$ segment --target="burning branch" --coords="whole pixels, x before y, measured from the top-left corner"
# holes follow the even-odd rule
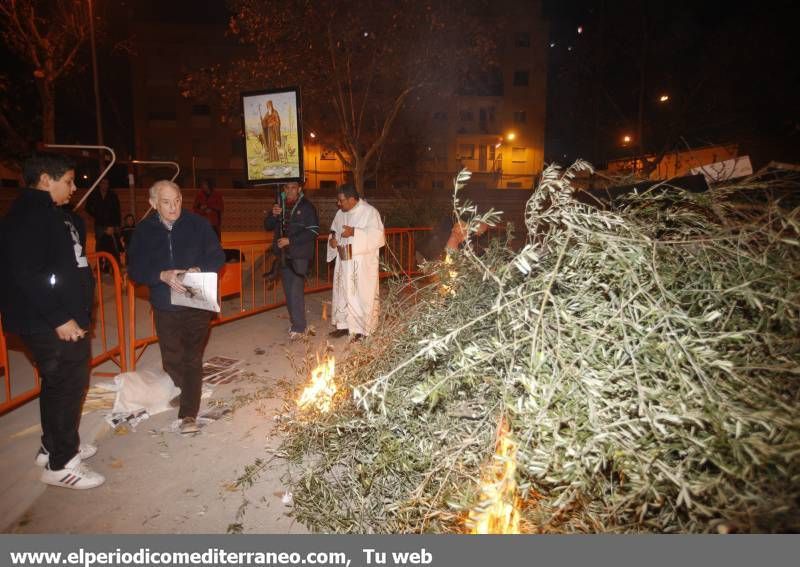
[[[312,407],[323,413],[330,412],[333,397],[337,389],[334,381],[335,367],[335,357],[329,357],[311,371],[311,382],[303,391],[298,401],[298,407],[302,410]]]
[[[491,462],[485,471],[481,483],[481,492],[479,504],[470,513],[467,522],[472,534],[519,534],[520,506],[515,478],[517,463],[516,459],[518,444],[510,438],[507,424],[502,420],[499,429],[496,450]]]

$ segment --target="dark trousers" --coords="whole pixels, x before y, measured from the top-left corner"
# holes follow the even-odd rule
[[[291,331],[302,333],[306,331],[306,323],[304,297],[304,284],[305,278],[299,275],[289,267],[291,260],[287,259],[287,266],[280,269],[286,303],[291,323]]]
[[[161,352],[163,367],[177,387],[181,388],[179,418],[196,417],[199,411],[202,389],[202,355],[209,332],[209,325],[212,315],[210,311],[188,308],[177,311],[167,311],[154,308],[155,324]]]
[[[60,470],[78,453],[80,441],[78,432],[83,402],[90,383],[89,365],[91,348],[89,336],[74,342],[60,340],[54,331],[20,336],[24,343],[31,352],[39,372],[41,380],[41,391],[39,399],[42,432],[41,443],[49,453],[49,462],[51,470]]]

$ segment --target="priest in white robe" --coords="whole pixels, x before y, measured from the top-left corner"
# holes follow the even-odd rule
[[[379,312],[379,249],[385,245],[384,228],[378,211],[361,198],[353,185],[345,184],[338,188],[337,202],[339,209],[332,222],[327,251],[327,261],[336,260],[334,275],[332,305],[332,322],[336,329],[329,335],[335,338],[349,334],[355,340],[359,340],[370,334],[376,326]]]

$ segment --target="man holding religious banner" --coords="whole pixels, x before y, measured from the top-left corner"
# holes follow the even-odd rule
[[[378,211],[359,197],[358,192],[352,184],[346,184],[339,187],[337,197],[339,209],[333,220],[327,253],[327,261],[336,260],[334,278],[332,304],[332,322],[337,329],[329,334],[335,338],[350,334],[355,342],[370,334],[377,324],[379,305],[379,249],[385,245],[384,228]]]
[[[179,187],[171,181],[160,180],[150,188],[150,203],[155,212],[137,225],[128,254],[128,275],[138,283],[148,285],[164,370],[181,390],[179,414],[181,433],[194,433],[200,430],[195,420],[199,411],[202,389],[202,357],[212,315],[211,311],[172,304],[171,297],[172,290],[185,294],[187,290],[181,279],[185,272],[218,272],[224,263],[225,257],[219,241],[208,221],[194,213],[181,210],[182,199]]]

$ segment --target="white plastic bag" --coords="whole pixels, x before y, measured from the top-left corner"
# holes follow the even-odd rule
[[[142,369],[137,371],[119,374],[114,379],[119,387],[112,413],[131,413],[143,409],[147,411],[149,415],[154,415],[170,409],[169,402],[181,393],[180,388],[176,387],[167,373],[160,369]]]

